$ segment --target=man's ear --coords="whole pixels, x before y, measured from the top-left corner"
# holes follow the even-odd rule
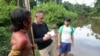
[[[36,14],[35,17],[36,18],[37,18]]]

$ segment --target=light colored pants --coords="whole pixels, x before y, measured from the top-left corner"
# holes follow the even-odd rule
[[[39,50],[40,56],[53,56],[53,48],[51,43],[49,46],[41,50]]]

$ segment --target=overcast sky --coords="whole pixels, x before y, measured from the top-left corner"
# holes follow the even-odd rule
[[[65,1],[69,1],[71,3],[76,4],[74,3],[83,4],[87,4],[85,5],[93,7],[95,2],[97,1],[95,0],[61,0],[64,2]]]

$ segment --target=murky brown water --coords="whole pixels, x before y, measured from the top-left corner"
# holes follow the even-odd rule
[[[72,47],[72,51],[70,52],[74,55],[72,56],[100,56],[100,18],[96,19],[97,18],[91,18],[89,19],[79,19],[75,21],[73,21],[72,26],[73,24],[76,28],[75,29],[74,37],[75,35],[75,45],[76,46]],[[54,42],[54,47],[57,47],[56,39],[55,41],[54,39],[55,44]],[[54,48],[54,53],[56,54],[57,51],[56,48]]]
[[[97,34],[93,32],[91,28],[91,24],[84,26],[80,28],[81,27],[77,27],[75,30],[75,35],[74,33],[75,39],[75,45],[76,46],[72,47],[72,51],[71,54],[72,52],[74,56],[100,56],[100,42],[99,38],[100,40],[100,35]],[[98,39],[95,37],[98,36]]]

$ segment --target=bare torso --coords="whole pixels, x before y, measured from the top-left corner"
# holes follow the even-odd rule
[[[32,56],[32,44],[30,42],[29,38],[27,34],[19,33],[18,34],[26,35],[25,36],[25,38],[27,42],[26,43],[26,44],[21,52],[20,56]],[[17,39],[15,39],[17,34],[15,33],[13,33],[11,39],[11,46],[16,45],[18,41],[15,40]],[[19,37],[19,39],[24,39],[20,37]]]

